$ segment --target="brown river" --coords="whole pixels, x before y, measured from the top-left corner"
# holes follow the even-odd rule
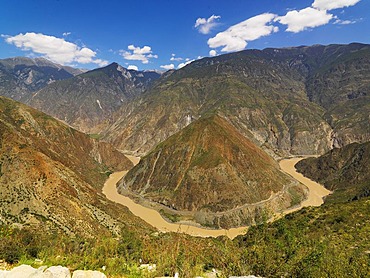
[[[193,236],[210,237],[215,237],[224,235],[232,239],[239,235],[246,233],[248,227],[242,227],[227,229],[208,229],[200,226],[195,223],[191,225],[187,223],[171,223],[164,220],[160,214],[156,210],[145,207],[136,203],[128,197],[118,194],[116,188],[117,182],[128,172],[126,171],[112,173],[105,183],[102,192],[110,200],[128,207],[131,212],[162,232],[176,232],[185,233]],[[279,164],[282,170],[294,178],[308,187],[309,192],[306,200],[302,202],[300,206],[285,211],[273,219],[275,219],[289,213],[300,209],[307,206],[320,206],[323,202],[323,197],[329,194],[330,192],[319,184],[305,177],[301,174],[297,172],[294,166],[297,162],[304,158],[290,158],[281,160]],[[139,162],[140,158],[129,156],[128,157],[135,165]]]

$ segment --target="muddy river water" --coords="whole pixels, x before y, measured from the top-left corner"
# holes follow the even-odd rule
[[[190,225],[187,223],[171,223],[164,220],[160,214],[155,209],[148,208],[136,203],[128,197],[121,195],[117,193],[116,184],[128,171],[126,171],[112,173],[104,185],[102,192],[110,200],[128,207],[131,212],[162,232],[179,232],[188,234],[193,236],[210,237],[215,237],[224,235],[232,239],[238,235],[244,234],[247,231],[248,227],[242,227],[227,229],[210,229],[199,226],[195,223]],[[294,166],[297,162],[304,158],[291,158],[281,160],[279,163],[282,170],[294,178],[308,187],[309,191],[307,199],[301,203],[301,205],[292,209],[289,209],[278,215],[280,217],[285,214],[298,210],[306,206],[320,206],[323,202],[323,197],[329,194],[330,192],[319,184],[305,177],[301,174],[297,172]],[[139,163],[139,158],[128,156],[129,159],[135,164]],[[278,217],[274,217],[275,220]]]

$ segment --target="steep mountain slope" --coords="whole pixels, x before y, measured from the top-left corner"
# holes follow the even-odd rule
[[[33,59],[24,57],[16,57],[0,60],[0,96],[5,96],[19,101],[26,102],[31,97],[32,93],[58,80],[67,79],[82,73],[84,71],[70,67],[59,65],[51,62],[43,58],[37,58]]]
[[[119,192],[131,191],[148,200],[164,205],[169,213],[181,215],[181,211],[190,212],[194,215],[195,220],[204,225],[227,228],[233,226],[248,225],[259,221],[264,217],[269,217],[272,212],[279,211],[300,202],[304,197],[304,187],[295,183],[286,175],[281,172],[275,162],[263,151],[243,136],[229,123],[224,119],[216,115],[208,117],[203,117],[161,143],[135,166],[118,185]]]
[[[73,235],[91,236],[113,232],[119,233],[125,222],[146,227],[140,220],[136,220],[126,209],[112,204],[105,199],[99,192],[110,171],[127,169],[132,166],[131,162],[123,155],[107,144],[98,142],[81,133],[42,113],[6,98],[0,97],[0,222],[4,224],[33,225],[37,226],[41,229],[50,230],[57,229]]]
[[[140,154],[144,154],[157,144],[184,127],[188,121],[216,111],[228,119],[244,135],[252,139],[257,143],[274,151],[279,155],[292,154],[320,154],[335,146],[347,144],[354,141],[369,139],[369,125],[361,124],[368,116],[368,93],[370,81],[369,61],[368,57],[370,50],[369,45],[351,44],[349,45],[337,45],[258,50],[249,50],[196,61],[177,71],[167,73],[135,103],[124,104],[120,111],[121,117],[105,132],[105,138],[120,148]],[[361,103],[361,109],[350,115],[341,114],[342,119],[338,119],[337,112],[318,99],[315,95],[322,95],[328,90],[319,86],[316,92],[315,81],[327,79],[335,83],[346,83],[341,92],[348,95],[355,92],[349,101],[335,95],[336,89],[331,89],[326,98],[337,106],[353,107],[353,102]],[[333,73],[332,68],[348,67],[351,78]],[[355,68],[358,59],[362,59],[361,67]],[[342,126],[340,120],[348,121],[348,125]],[[353,131],[355,135],[348,135]]]
[[[334,149],[322,156],[317,158],[311,158],[300,161],[296,166],[297,170],[301,172],[306,176],[321,183],[330,190],[334,191],[334,193],[326,198],[326,202],[334,202],[354,200],[363,197],[370,196],[370,142],[362,143],[363,144],[354,143],[339,149]]]
[[[146,71],[142,72],[133,70],[127,70],[116,63],[112,63],[106,67],[93,70],[70,79],[56,82],[35,93],[29,103],[31,106],[66,122],[72,126],[84,132],[91,133],[98,133],[107,125],[111,123],[114,113],[120,108],[123,103],[136,96],[141,94],[153,81],[159,78],[160,74],[153,71]]]

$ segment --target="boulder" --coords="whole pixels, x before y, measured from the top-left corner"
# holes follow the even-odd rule
[[[23,265],[16,267],[8,271],[3,271],[2,275],[1,273],[0,276],[0,277],[7,278],[16,278],[23,277],[21,278],[36,277],[42,277],[42,272],[43,270],[36,269],[28,265]]]
[[[44,272],[42,277],[45,278],[70,278],[71,276],[69,269],[65,267],[59,266],[51,266]]]

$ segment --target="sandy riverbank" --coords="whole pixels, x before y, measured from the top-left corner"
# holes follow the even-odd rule
[[[174,223],[170,223],[163,219],[161,215],[156,210],[145,207],[136,203],[128,197],[126,197],[117,193],[116,184],[128,171],[123,171],[111,174],[104,186],[102,191],[109,200],[122,204],[129,208],[131,212],[162,232],[182,232],[193,236],[210,237],[215,237],[223,235],[227,236],[232,239],[238,235],[243,234],[247,231],[248,227],[242,227],[227,229],[209,229],[192,225]],[[294,165],[303,158],[282,159],[279,164],[282,170],[308,187],[309,191],[308,198],[302,202],[301,206],[286,210],[281,214],[279,216],[298,210],[303,207],[308,206],[320,206],[323,202],[322,198],[330,193],[330,192],[322,186],[305,177],[296,171]],[[128,157],[135,165],[139,162],[139,158],[128,156]]]

